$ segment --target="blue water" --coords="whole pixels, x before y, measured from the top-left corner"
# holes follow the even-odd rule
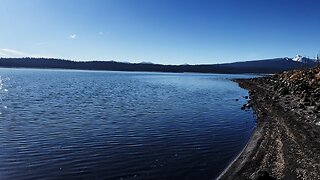
[[[212,179],[218,176],[241,150],[245,145],[255,126],[255,122],[252,111],[244,111],[239,108],[245,101],[241,97],[247,95],[247,91],[238,87],[230,78],[247,78],[251,76],[239,75],[152,73],[109,72],[54,70],[11,69],[0,69],[0,179],[16,180],[33,179]],[[238,97],[241,101],[234,101]]]

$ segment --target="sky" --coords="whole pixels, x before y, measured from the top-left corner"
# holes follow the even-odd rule
[[[49,57],[69,59],[78,61],[85,60],[111,60],[125,62],[149,62],[165,64],[210,64],[281,57],[292,57],[298,54],[313,57],[320,52],[320,1],[313,0],[164,0],[0,0],[0,57]]]

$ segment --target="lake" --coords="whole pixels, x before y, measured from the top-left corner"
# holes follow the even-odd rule
[[[255,121],[252,111],[244,111],[239,108],[247,101],[242,97],[248,95],[247,91],[241,88],[229,78],[248,78],[253,76],[245,75],[225,75],[215,74],[124,72],[111,72],[64,70],[8,69],[1,68],[0,73],[1,78],[0,86],[0,179],[12,180],[37,179],[139,179],[214,179],[220,174],[245,146],[255,126]]]

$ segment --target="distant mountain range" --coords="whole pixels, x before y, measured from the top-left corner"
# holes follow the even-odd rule
[[[281,72],[286,70],[299,69],[306,67],[306,66],[311,67],[315,66],[316,64],[315,60],[310,59],[298,56],[300,58],[278,58],[272,59],[258,60],[239,62],[220,64],[194,65],[170,65],[154,64],[149,62],[143,63],[128,63],[112,61],[75,61],[60,59],[36,58],[0,58],[0,67],[13,68],[43,68],[66,69],[93,70],[123,71],[137,71],[160,72],[184,72],[207,73],[226,73],[230,74],[247,73],[252,73],[265,74]]]

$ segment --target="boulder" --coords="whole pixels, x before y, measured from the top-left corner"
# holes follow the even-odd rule
[[[276,178],[270,176],[268,172],[266,171],[259,171],[257,174],[256,178],[254,179],[259,180],[276,180]]]

